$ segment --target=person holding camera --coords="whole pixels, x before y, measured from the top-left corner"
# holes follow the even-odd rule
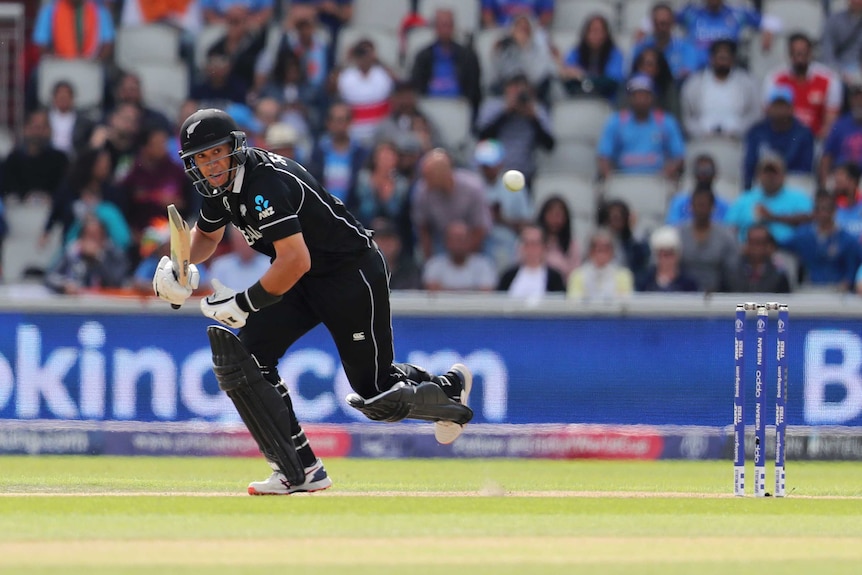
[[[536,170],[535,150],[540,147],[549,151],[553,149],[555,141],[548,111],[536,98],[527,77],[523,74],[516,74],[505,81],[502,98],[489,99],[480,108],[476,129],[479,140],[497,139],[504,149],[503,170],[516,169],[524,173],[528,183],[531,182]]]

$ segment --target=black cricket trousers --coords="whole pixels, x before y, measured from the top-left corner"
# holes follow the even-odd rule
[[[382,253],[373,248],[352,263],[348,264],[325,276],[304,276],[286,293],[281,301],[249,316],[247,323],[239,334],[240,339],[250,353],[254,355],[270,382],[279,360],[293,343],[321,322],[328,329],[337,347],[344,370],[352,388],[364,398],[370,398],[390,388],[390,369],[394,357],[389,295],[388,272]]]

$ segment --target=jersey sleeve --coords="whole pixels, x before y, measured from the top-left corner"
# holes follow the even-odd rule
[[[262,235],[265,241],[274,242],[302,231],[297,213],[301,206],[304,196],[304,191],[298,181],[295,185],[288,181],[289,176],[281,177],[275,173],[267,173],[254,180],[246,195],[246,218],[251,220]]]
[[[207,198],[203,201],[198,220],[196,223],[197,228],[204,232],[211,233],[223,227],[229,222],[229,218],[219,209],[215,207],[214,203],[221,200],[216,199]]]

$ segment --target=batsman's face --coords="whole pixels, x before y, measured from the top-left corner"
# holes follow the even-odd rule
[[[227,145],[218,145],[195,154],[194,159],[196,164],[203,175],[211,186],[218,187],[226,185],[230,174],[231,162],[230,151]]]

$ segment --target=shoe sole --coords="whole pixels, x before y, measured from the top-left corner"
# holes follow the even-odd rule
[[[250,485],[248,488],[248,494],[254,496],[282,496],[300,493],[313,493],[325,490],[332,486],[331,479],[328,484],[313,489],[299,490],[282,493],[270,492],[260,492]]]
[[[462,433],[466,424],[462,425],[451,421],[439,421],[435,423],[435,438],[438,443],[445,445],[453,443]],[[461,394],[461,404],[467,405],[472,386],[472,372],[464,364],[458,363],[451,367],[450,371],[458,371],[464,375],[464,388]]]

